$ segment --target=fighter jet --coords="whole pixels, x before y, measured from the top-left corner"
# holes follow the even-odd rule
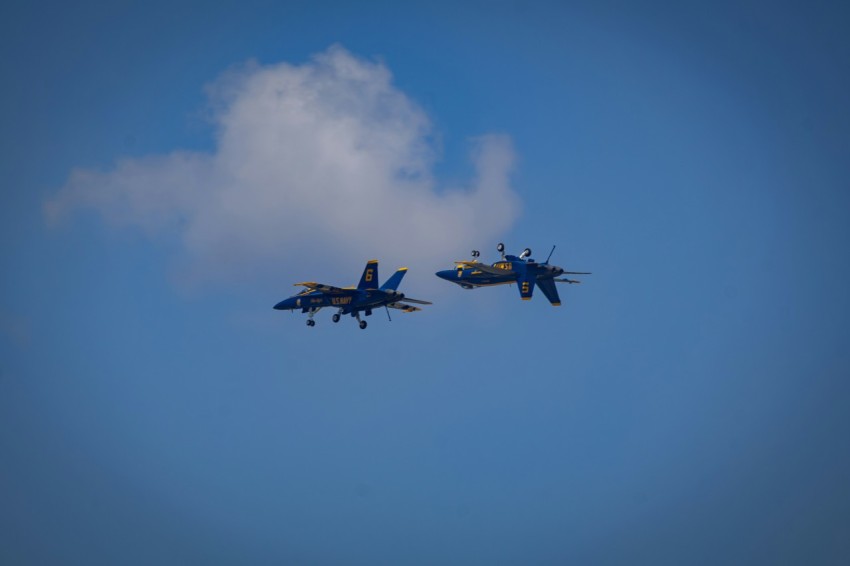
[[[407,271],[406,267],[398,269],[382,286],[378,287],[378,260],[370,260],[366,266],[357,287],[341,288],[314,282],[303,282],[294,284],[306,288],[301,292],[276,304],[274,310],[298,310],[308,315],[307,326],[315,326],[314,315],[321,309],[326,307],[338,309],[332,317],[334,323],[339,322],[342,315],[349,314],[357,320],[361,329],[368,327],[366,320],[361,320],[360,313],[370,316],[375,308],[385,307],[389,317],[389,308],[401,310],[405,312],[414,312],[422,309],[406,303],[429,305],[433,303],[407,297],[396,290]]]
[[[565,274],[574,275],[589,275],[589,272],[572,272],[549,264],[555,245],[544,263],[537,263],[531,256],[531,249],[527,248],[518,256],[504,254],[505,247],[503,243],[499,243],[497,249],[501,255],[501,259],[491,265],[477,260],[481,253],[476,250],[472,251],[473,261],[455,261],[455,269],[436,272],[437,276],[467,289],[481,287],[516,283],[522,300],[531,300],[535,285],[538,286],[553,306],[561,305],[556,283],[577,284],[581,281],[558,277]]]

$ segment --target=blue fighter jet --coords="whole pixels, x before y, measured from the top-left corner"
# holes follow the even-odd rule
[[[314,316],[322,307],[338,308],[332,319],[334,323],[339,322],[341,315],[349,314],[357,319],[361,329],[367,328],[367,322],[359,317],[362,311],[367,317],[372,314],[373,309],[385,307],[389,316],[389,307],[407,312],[414,312],[422,309],[405,303],[428,305],[432,303],[407,297],[397,289],[408,268],[399,268],[382,286],[378,287],[378,260],[370,260],[367,264],[357,287],[340,288],[313,282],[296,283],[295,286],[304,286],[304,290],[296,295],[281,301],[273,307],[277,310],[298,310],[308,315],[307,326],[315,326]]]
[[[435,273],[438,277],[459,285],[464,289],[516,283],[522,300],[530,300],[536,284],[554,307],[561,305],[556,283],[564,283],[577,284],[581,281],[558,277],[565,274],[576,275],[586,275],[590,272],[571,272],[549,264],[555,245],[544,263],[538,263],[530,257],[532,252],[528,247],[518,256],[504,254],[505,245],[499,242],[497,249],[501,255],[501,260],[490,265],[477,260],[481,253],[476,250],[472,251],[473,261],[455,261],[456,268]]]

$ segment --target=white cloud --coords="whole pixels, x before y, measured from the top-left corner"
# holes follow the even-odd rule
[[[509,182],[515,155],[507,135],[484,135],[472,141],[472,157],[477,174],[466,187],[441,187],[431,171],[436,156],[429,119],[417,105],[393,85],[391,73],[383,64],[366,61],[335,45],[302,65],[247,65],[224,74],[209,89],[217,129],[216,150],[211,153],[176,151],[164,156],[121,160],[109,171],[75,170],[45,210],[52,221],[80,207],[93,207],[113,226],[138,226],[153,237],[175,238],[179,244],[183,274],[202,280],[238,280],[277,275],[320,277],[313,269],[357,279],[362,262],[373,257],[381,259],[384,277],[396,264],[431,270],[446,264],[475,245],[489,245],[514,223],[520,203]]]

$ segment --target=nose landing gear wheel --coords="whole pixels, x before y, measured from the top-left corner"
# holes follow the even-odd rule
[[[339,322],[340,318],[340,315],[338,314],[334,314],[332,317],[332,321],[335,323]]]
[[[360,321],[359,326],[361,329],[365,329],[367,326],[367,322],[365,321]]]
[[[315,326],[315,321],[311,319],[308,319],[306,322],[307,326],[311,327],[314,326]]]

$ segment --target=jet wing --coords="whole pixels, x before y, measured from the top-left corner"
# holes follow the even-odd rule
[[[296,286],[302,286],[312,290],[335,295],[352,295],[356,293],[356,290],[350,289],[345,289],[314,282],[301,282],[293,285]]]
[[[509,275],[515,275],[516,271],[494,267],[485,263],[474,262],[464,262],[463,267],[470,267],[490,275],[504,276]],[[457,264],[461,266],[461,263]]]
[[[423,309],[416,307],[399,302],[393,302],[395,303],[390,303],[386,305],[389,308],[397,309],[406,312],[413,312],[420,311]]]

